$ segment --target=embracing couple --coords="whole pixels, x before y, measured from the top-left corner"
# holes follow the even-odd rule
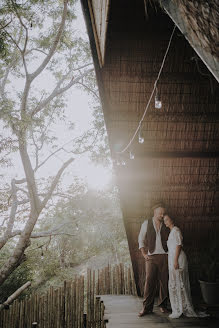
[[[158,203],[151,208],[154,212],[153,218],[144,221],[141,227],[138,239],[139,244],[139,248],[146,262],[146,278],[144,292],[143,308],[139,315],[139,317],[152,313],[157,287],[159,287],[159,292],[158,305],[162,313],[168,312],[167,308],[168,288],[169,290],[169,295],[172,312],[169,316],[171,318],[179,318],[182,314],[189,317],[197,317],[192,305],[188,269],[188,264],[186,256],[182,248],[182,235],[180,229],[174,225],[173,218],[168,215],[165,211],[165,207],[162,203]]]

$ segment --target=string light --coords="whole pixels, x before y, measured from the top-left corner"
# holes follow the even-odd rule
[[[125,160],[120,158],[116,158],[118,159],[114,160],[114,163],[118,166],[125,166],[126,164]]]
[[[159,80],[161,73],[163,69],[164,64],[169,50],[171,43],[176,27],[176,25],[175,24],[169,40],[166,51],[163,58],[160,69],[157,76],[157,79],[155,80],[153,88],[144,112],[140,121],[132,137],[128,143],[121,151],[117,151],[116,153],[118,154],[122,154],[123,153],[129,148],[136,136],[141,127],[141,125],[144,119],[150,104],[153,96],[157,87],[157,84]],[[139,143],[143,143],[145,138],[139,139]],[[142,142],[140,142],[141,139]],[[161,105],[162,107],[162,102]]]
[[[162,103],[160,99],[160,95],[159,97],[157,86],[156,88],[155,99],[155,108],[158,109],[162,108]]]
[[[139,131],[138,140],[140,144],[143,144],[144,142],[144,138],[142,134],[141,129]]]
[[[132,160],[136,157],[134,155],[130,150],[129,155],[130,159]]]

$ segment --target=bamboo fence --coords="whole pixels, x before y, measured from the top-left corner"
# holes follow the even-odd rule
[[[112,267],[109,265],[101,270],[95,271],[88,269],[86,276],[76,276],[73,281],[69,282],[65,281],[63,286],[56,289],[51,287],[45,295],[41,295],[35,294],[30,297],[20,301],[15,300],[9,309],[3,309],[0,313],[0,328],[29,328],[33,327],[42,328],[104,328],[106,324],[104,318],[104,305],[101,299],[101,294],[128,294],[136,295],[136,291],[135,286],[132,269],[121,264]]]

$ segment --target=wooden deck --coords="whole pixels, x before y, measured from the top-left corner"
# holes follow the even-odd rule
[[[135,296],[123,295],[101,295],[101,300],[103,300],[105,307],[105,313],[104,317],[109,321],[106,325],[107,328],[162,328],[167,328],[190,327],[197,328],[204,327],[219,328],[219,316],[215,315],[213,317],[201,318],[190,318],[182,317],[178,319],[169,319],[168,314],[164,314],[160,313],[158,307],[154,306],[154,313],[140,318],[138,317],[138,313],[142,307],[142,299]]]

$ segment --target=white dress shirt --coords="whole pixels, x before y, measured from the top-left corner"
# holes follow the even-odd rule
[[[148,249],[148,255],[159,254],[166,254],[168,253],[164,251],[162,244],[160,231],[163,223],[162,222],[158,231],[157,231],[154,218],[152,218],[153,225],[156,233],[156,236],[155,249],[153,253],[150,253]],[[138,238],[139,248],[140,249],[143,247],[145,247],[145,240],[147,229],[148,224],[148,220],[145,220],[142,225],[140,231]]]

